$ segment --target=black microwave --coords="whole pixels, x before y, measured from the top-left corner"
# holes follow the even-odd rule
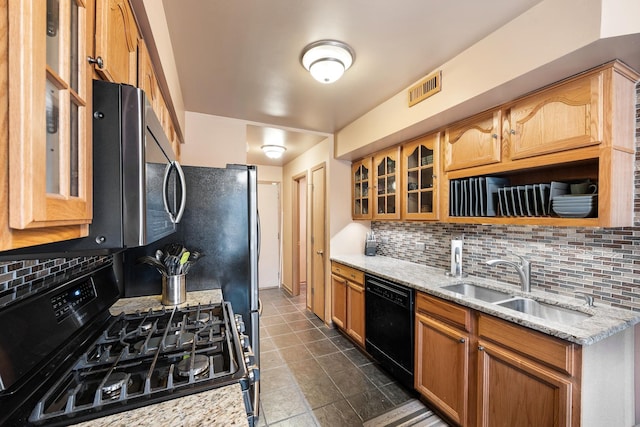
[[[186,195],[185,181],[181,166],[176,160],[172,148],[159,120],[142,90],[133,86],[93,80],[93,220],[89,227],[89,237],[1,252],[0,259],[21,259],[48,256],[65,256],[107,254],[126,248],[144,246],[154,242],[175,232],[185,209]]]

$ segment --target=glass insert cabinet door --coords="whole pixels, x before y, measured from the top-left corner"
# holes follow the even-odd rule
[[[371,186],[372,173],[371,168],[372,160],[370,157],[353,163],[352,168],[352,215],[353,219],[372,219]]]
[[[82,0],[8,0],[8,10],[12,24],[9,29],[9,58],[23,58],[23,61],[9,61],[9,90],[10,116],[9,159],[11,204],[9,215],[9,226],[13,229],[25,229],[89,224],[91,217],[91,97],[90,88],[91,70],[87,60],[93,32],[91,16],[93,12],[93,2]]]
[[[402,206],[403,217],[407,219],[438,219],[438,205],[437,181],[438,161],[438,153],[440,134],[434,134],[406,143],[402,147],[403,183],[403,190],[404,194]]]
[[[374,181],[375,185],[374,206],[373,219],[400,219],[400,200],[399,187],[400,167],[399,163],[400,157],[400,148],[396,147],[384,151],[374,156],[373,163],[373,167],[375,175]]]

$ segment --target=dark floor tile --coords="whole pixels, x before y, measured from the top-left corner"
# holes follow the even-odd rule
[[[287,364],[305,360],[312,359],[313,355],[308,351],[304,344],[298,344],[285,348],[281,350],[281,355]]]
[[[375,417],[393,408],[394,406],[392,402],[379,390],[374,388],[375,389],[370,390],[347,397],[347,400],[354,409],[360,418],[365,421]]]
[[[264,326],[265,330],[268,332],[269,336],[273,337],[278,335],[287,334],[293,332],[289,325],[285,324],[275,324],[277,325]]]
[[[319,318],[314,316],[314,317],[308,319],[315,325],[315,326],[320,328],[325,326],[325,323]]]
[[[261,352],[260,357],[260,370],[266,370],[274,368],[285,365],[284,361],[277,350],[273,350],[275,351]]]
[[[320,331],[316,328],[312,328],[314,329],[309,329],[296,332],[296,335],[305,343],[322,340],[322,339],[326,339],[326,336]]]
[[[332,353],[339,351],[339,349],[328,339],[322,339],[324,340],[315,341],[305,344],[311,353],[316,357]]]
[[[395,382],[392,383],[379,388],[395,406],[405,403],[409,400],[417,397],[417,392],[407,389],[403,386]]]
[[[308,320],[303,320],[301,321],[294,321],[289,323],[289,325],[294,331],[298,331],[310,329],[317,329],[315,325],[311,322]]]
[[[268,394],[275,392],[281,392],[278,390],[289,387],[295,382],[295,380],[289,369],[286,365],[261,371],[260,385],[261,393]]]
[[[326,336],[330,338],[338,336],[343,336],[339,329],[331,327],[328,326],[323,324],[323,325],[318,326],[319,330],[321,330]]]
[[[321,365],[324,370],[328,372],[331,370],[344,370],[350,367],[356,366],[341,352],[334,353],[319,357],[316,357],[317,362]]]
[[[271,338],[274,343],[279,350],[283,350],[283,349],[297,345],[303,345],[302,341],[293,333],[288,333],[283,335],[272,336]]]
[[[302,384],[306,382],[310,382],[322,379],[323,378],[328,378],[327,374],[324,371],[318,363],[313,359],[309,359],[311,360],[307,360],[289,363],[288,365],[298,384]]]
[[[297,312],[293,312],[281,314],[281,316],[287,323],[295,321],[307,320],[306,316],[301,312],[299,311],[295,311]]]
[[[287,303],[289,304],[278,306],[276,307],[279,313],[281,314],[294,313],[298,313],[300,312],[296,306],[290,303]]]
[[[261,394],[262,405],[266,421],[269,425],[298,415],[306,413],[308,409],[300,392],[296,384],[285,388],[276,393]]]
[[[328,376],[323,376],[311,381],[304,381],[299,383],[299,386],[308,404],[312,409],[323,406],[340,399],[344,398],[332,381]]]
[[[342,351],[356,366],[361,366],[372,362],[368,357],[357,348],[352,348],[354,349]]]
[[[360,418],[346,400],[343,399],[320,408],[314,409],[313,413],[318,423],[322,427],[349,427],[362,426],[362,421]]]
[[[278,324],[289,323],[279,314],[274,314],[276,315],[268,316],[261,316],[260,319],[260,324],[263,326],[268,326]]]
[[[305,413],[273,424],[269,424],[269,426],[278,427],[316,427],[318,426],[312,413]]]
[[[381,387],[393,383],[394,379],[387,373],[375,363],[372,363],[360,366],[359,368],[365,375],[376,387]]]
[[[341,350],[348,350],[354,348],[355,346],[350,340],[345,337],[341,335],[336,335],[338,336],[334,336],[330,337],[330,339],[333,343],[335,345]]]
[[[338,371],[332,370],[326,372],[336,385],[345,398],[368,390],[375,389],[375,387],[357,367],[352,367]]]

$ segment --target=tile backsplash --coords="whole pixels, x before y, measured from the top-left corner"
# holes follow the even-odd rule
[[[463,261],[463,271],[475,276],[494,278],[517,285],[519,280],[515,270],[487,266],[484,261],[494,258],[515,258],[514,254],[524,256],[532,262],[532,287],[550,292],[572,296],[578,290],[596,295],[596,302],[640,312],[640,83],[636,87],[636,145],[634,211],[634,227],[616,228],[584,228],[496,225],[452,224],[417,222],[399,222],[373,221],[371,227],[376,232],[379,242],[377,254],[446,269],[450,267],[450,239],[464,235]],[[425,244],[426,250],[416,250],[417,242]]]

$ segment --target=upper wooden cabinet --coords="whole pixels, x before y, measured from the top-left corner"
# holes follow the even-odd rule
[[[593,75],[546,90],[518,101],[509,107],[507,117],[508,121],[507,130],[510,140],[510,159],[518,159],[598,144],[602,141],[603,99],[603,73]]]
[[[372,219],[372,210],[371,195],[373,191],[372,187],[372,158],[369,157],[353,163],[351,168],[352,178],[352,215],[353,219]]]
[[[1,47],[0,61],[10,77],[1,78],[7,85],[0,96],[8,98],[9,111],[0,109],[0,119],[9,124],[3,128],[0,156],[7,175],[3,174],[1,185],[5,208],[0,218],[0,250],[15,248],[85,236],[92,216],[91,152],[91,67],[85,59],[92,54],[93,16],[92,2],[80,2],[64,0],[42,3],[25,0],[10,0],[1,21],[9,42]]]
[[[393,148],[383,151],[375,155],[373,159],[374,185],[374,206],[373,219],[400,219],[400,166],[399,162],[400,158],[400,147],[393,147]]]
[[[409,219],[433,220],[438,219],[438,188],[440,132],[403,144],[401,161],[402,179],[403,184],[401,201],[402,207],[402,218]]]
[[[97,72],[106,80],[118,83],[124,83],[136,86],[137,80],[137,55],[139,36],[137,25],[128,0],[97,0],[96,9],[95,58],[102,62],[97,64]]]
[[[450,126],[445,129],[444,155],[444,170],[449,171],[501,162],[501,134],[502,110],[489,111]]]
[[[161,109],[163,105],[160,100],[161,95],[153,65],[145,42],[141,39],[138,46],[138,66],[137,87],[141,88],[144,92],[158,118],[161,119],[163,113]]]

